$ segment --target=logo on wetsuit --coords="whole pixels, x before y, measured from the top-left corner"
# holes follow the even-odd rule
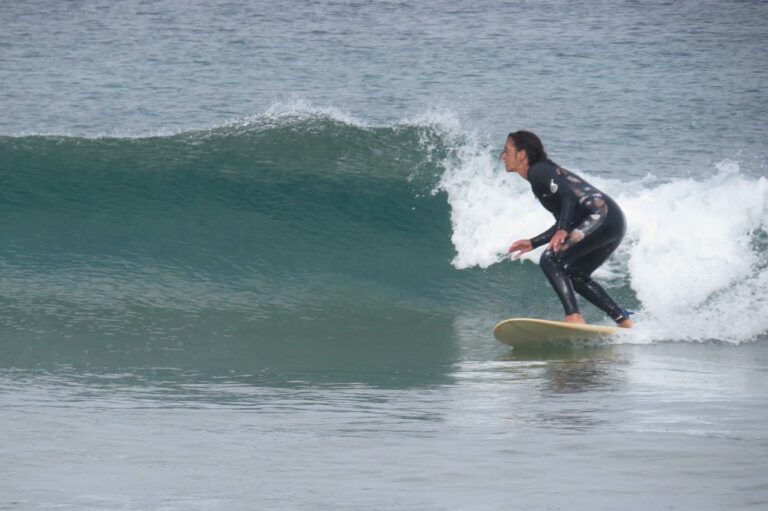
[[[551,193],[556,193],[558,189],[558,185],[554,182],[554,179],[552,179],[549,186]]]

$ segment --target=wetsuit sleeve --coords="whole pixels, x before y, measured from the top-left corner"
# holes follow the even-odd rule
[[[545,231],[538,235],[530,239],[531,244],[533,249],[537,248],[549,242],[549,241],[558,229],[558,224],[555,224]]]
[[[576,209],[577,199],[574,193],[570,189],[570,187],[563,186],[561,202],[560,214],[557,220],[556,230],[568,230],[573,219],[574,213]]]

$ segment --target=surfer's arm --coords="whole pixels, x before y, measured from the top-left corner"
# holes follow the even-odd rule
[[[545,244],[549,242],[552,237],[558,229],[559,222],[558,222],[545,231],[538,235],[530,239],[531,244],[534,249]]]
[[[534,249],[538,247],[551,242],[554,235],[560,231],[565,231],[557,236],[563,240],[572,224],[578,203],[578,199],[572,188],[572,184],[568,181],[563,173],[550,166],[541,166],[536,168],[536,172],[529,172],[529,180],[535,195],[544,204],[543,197],[547,201],[553,200],[559,202],[559,207],[554,213],[556,223],[548,229],[530,240]],[[562,242],[557,242],[555,246]]]
[[[577,204],[576,196],[567,188],[561,186],[561,199],[559,215],[556,216],[556,224],[536,238],[538,245],[534,245],[534,247],[548,243],[549,245],[549,250],[559,251],[569,231]]]
[[[550,249],[557,251],[557,247],[561,244],[569,232],[568,228],[571,223],[577,201],[573,194],[567,193],[563,195],[560,214],[556,219],[556,223],[548,229],[530,240],[534,249],[548,243],[550,244]],[[553,237],[559,233],[559,240],[553,240]]]
[[[576,195],[567,188],[562,190],[562,196],[561,200],[560,211],[554,231],[549,236],[553,235],[555,231],[560,230],[568,231],[571,225],[576,208],[577,202]]]

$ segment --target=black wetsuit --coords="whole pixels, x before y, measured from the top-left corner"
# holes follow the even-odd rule
[[[549,161],[539,161],[529,169],[528,177],[533,193],[545,208],[555,216],[557,222],[552,227],[530,240],[534,248],[547,244],[558,229],[566,230],[569,234],[558,253],[547,249],[541,256],[540,265],[562,302],[566,315],[579,313],[574,290],[610,316],[617,323],[627,319],[628,313],[617,304],[598,283],[591,278],[591,274],[603,263],[619,245],[624,235],[626,227],[624,215],[619,207],[610,197],[569,171]]]

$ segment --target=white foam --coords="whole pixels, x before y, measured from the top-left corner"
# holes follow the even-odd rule
[[[629,338],[634,342],[649,342],[668,339],[701,341],[715,339],[736,343],[751,340],[768,332],[768,259],[764,248],[755,246],[755,237],[760,230],[768,233],[768,182],[765,177],[756,179],[743,176],[736,162],[723,162],[714,168],[711,176],[703,179],[676,178],[663,183],[651,176],[631,183],[599,178],[573,169],[618,200],[627,217],[628,229],[624,243],[610,264],[596,274],[600,278],[628,275],[630,284],[641,304],[637,332]],[[475,266],[484,268],[507,259],[507,247],[517,239],[531,238],[555,222],[533,197],[528,183],[517,176],[506,174],[489,148],[476,143],[467,143],[448,161],[438,189],[448,193],[453,229],[452,240],[457,253],[452,262],[458,270]],[[524,255],[523,259],[537,262],[539,250]]]
[[[649,333],[649,337],[699,340],[714,339],[741,341],[750,339],[768,331],[768,270],[765,266],[766,254],[752,243],[757,230],[768,231],[768,182],[765,178],[751,179],[741,176],[736,162],[725,162],[718,165],[715,174],[704,180],[680,179],[635,193],[614,193],[628,217],[629,256],[627,263],[631,284],[643,306],[644,315],[657,328]]]
[[[454,158],[447,162],[447,168],[438,186],[439,190],[447,192],[451,211],[453,228],[452,241],[457,252],[451,264],[460,270],[474,266],[485,268],[500,261],[506,256],[507,250],[514,240],[531,237],[531,231],[542,232],[552,223],[552,216],[542,209],[531,193],[528,183],[514,175],[506,175],[488,148],[469,143],[459,148]],[[532,253],[522,255],[522,259],[532,259]]]

